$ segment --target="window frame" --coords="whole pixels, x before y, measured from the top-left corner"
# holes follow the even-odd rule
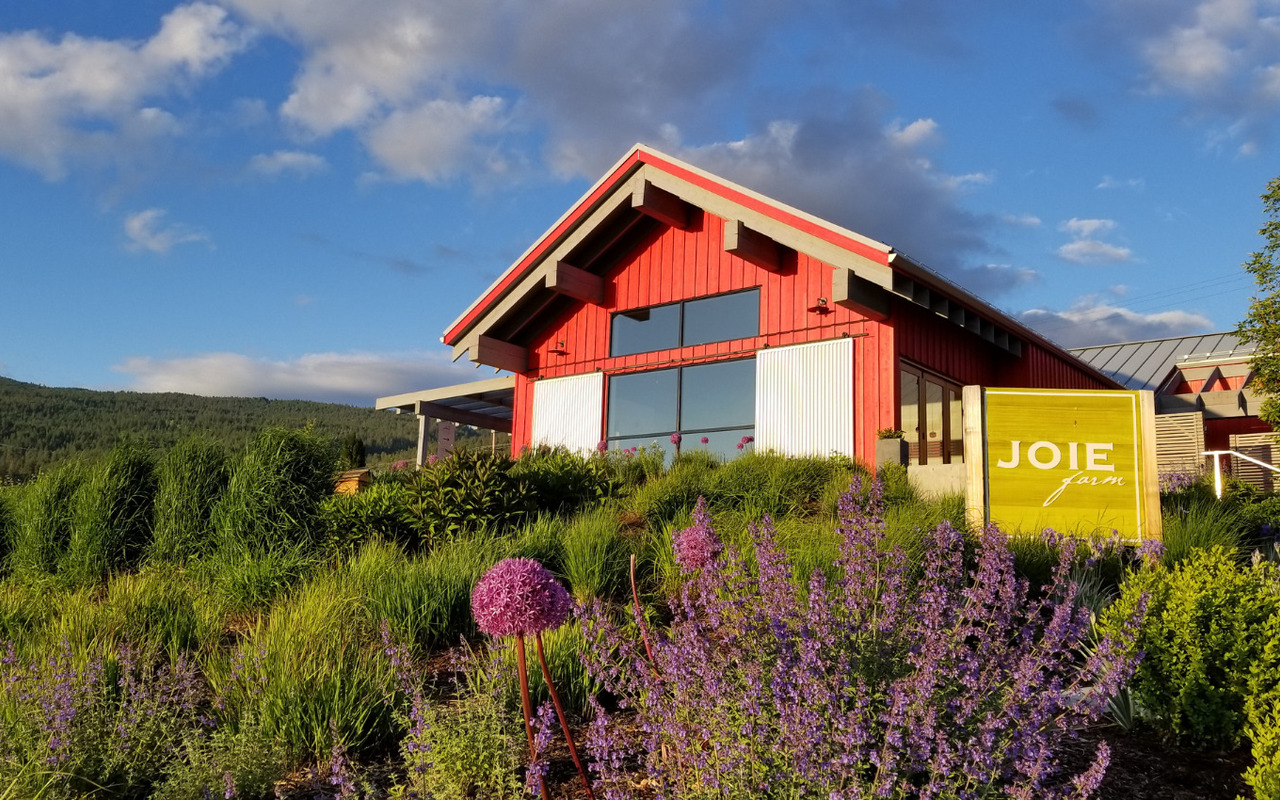
[[[706,428],[688,429],[683,428],[685,382],[684,369],[736,363],[751,362],[753,375],[753,389],[752,408],[754,409],[754,394],[759,388],[755,386],[756,354],[747,356],[677,364],[656,369],[631,371],[607,376],[604,428],[606,442],[612,447],[624,440],[650,440],[665,444],[673,433],[680,433],[682,438],[693,437],[717,433],[741,431],[745,435],[754,436],[756,424],[754,410],[749,424],[718,426]],[[627,433],[615,435],[611,430],[613,415],[614,389],[613,381],[617,378],[669,370],[676,371],[675,389],[676,397],[675,430],[660,430]],[[695,442],[687,442],[685,446],[692,446]]]
[[[614,311],[610,316],[609,339],[609,357],[623,357],[642,354],[667,349],[680,349],[685,347],[700,346],[746,338],[754,338],[760,336],[761,319],[760,310],[761,286],[753,286],[726,292],[684,299],[674,302]],[[754,332],[746,336],[735,336],[690,344],[686,344],[686,308],[689,304],[748,293],[755,293],[755,321]],[[616,352],[615,347],[617,339],[615,326],[617,318],[643,311],[673,307],[678,307],[676,341],[674,348],[662,348],[646,350],[634,350],[622,353]]]
[[[899,383],[897,395],[899,426],[903,425],[902,416],[905,378],[910,374],[916,381],[917,391],[916,406],[917,422],[915,452],[910,458],[910,463],[917,465],[964,463],[963,431],[952,431],[952,402],[958,406],[962,403],[963,392],[961,384],[942,375],[901,359],[899,365]],[[926,388],[929,383],[939,386],[942,390],[941,407],[940,454],[930,457],[927,436],[923,441],[920,434],[927,433],[928,396]]]

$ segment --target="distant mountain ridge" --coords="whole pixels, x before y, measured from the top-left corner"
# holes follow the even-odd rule
[[[370,460],[411,456],[417,441],[416,417],[334,403],[260,398],[209,397],[177,393],[147,393],[47,387],[0,377],[0,479],[25,479],[50,466],[76,456],[91,456],[107,451],[123,437],[130,437],[164,449],[191,435],[203,434],[237,449],[266,427],[278,426],[296,428],[312,423],[317,431],[338,441],[354,434],[362,439]]]

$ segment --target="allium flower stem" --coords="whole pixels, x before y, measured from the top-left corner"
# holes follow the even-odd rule
[[[530,752],[530,764],[536,762],[537,755],[532,724],[532,707],[527,676],[527,666],[525,642],[522,634],[515,637],[516,645],[517,663],[523,713],[525,726]],[[545,800],[549,800],[549,795],[544,781],[541,786],[541,797]]]
[[[558,693],[555,688],[545,656],[543,644],[540,632],[535,637],[535,643],[541,669],[574,763],[580,776],[589,799],[595,800],[590,782],[581,762],[575,743],[568,726],[567,721]]]
[[[636,557],[633,553],[630,558],[630,580],[633,598],[634,611],[641,634],[647,657],[651,665],[655,664],[654,657],[650,641],[648,629],[642,611],[639,599],[636,580]]]

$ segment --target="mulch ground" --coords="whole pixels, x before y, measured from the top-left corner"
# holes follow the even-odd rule
[[[1153,733],[1145,731],[1124,732],[1114,728],[1097,728],[1084,731],[1078,739],[1069,742],[1062,761],[1075,772],[1083,771],[1091,762],[1098,743],[1106,741],[1111,749],[1111,762],[1096,800],[1234,800],[1238,797],[1251,798],[1253,794],[1241,777],[1252,762],[1247,747],[1226,753],[1208,753],[1182,748],[1166,743]],[[585,800],[586,796],[563,742],[556,742],[549,785],[552,800]]]

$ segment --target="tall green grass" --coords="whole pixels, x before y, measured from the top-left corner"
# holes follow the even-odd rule
[[[153,539],[147,553],[148,560],[178,563],[184,563],[207,552],[214,535],[212,516],[214,507],[227,485],[231,472],[230,460],[222,444],[204,437],[192,437],[180,442],[167,452],[158,464]]]
[[[1206,493],[1179,493],[1162,506],[1163,539],[1165,548],[1165,563],[1171,567],[1194,556],[1198,551],[1221,546],[1234,558],[1241,555],[1247,521],[1236,505],[1221,501]]]
[[[215,505],[212,516],[217,547],[236,550],[263,551],[294,545],[311,545],[319,541],[325,531],[319,509],[321,501],[332,493],[337,454],[331,442],[311,430],[290,430],[275,428],[265,431],[253,440],[236,466],[228,484]]]
[[[15,510],[15,519],[13,546],[10,556],[11,573],[24,580],[32,580],[55,573],[59,561],[65,553],[71,538],[73,519],[73,499],[76,492],[85,481],[88,471],[83,462],[71,461],[40,476],[38,480],[26,487]]]
[[[470,607],[471,593],[480,577],[496,562],[507,555],[510,543],[484,532],[445,541],[427,554],[407,556],[399,546],[377,540],[366,543],[348,563],[338,571],[342,585],[357,598],[363,609],[365,622],[375,627],[385,619],[399,641],[411,643],[418,656],[457,644],[460,638],[474,636],[475,628]]]
[[[623,535],[616,511],[607,507],[585,512],[573,518],[564,533],[563,546],[563,573],[575,600],[584,604],[594,598],[622,598],[626,593],[631,549]]]
[[[76,493],[73,506],[71,533],[67,549],[58,566],[59,577],[73,586],[86,586],[101,583],[113,572],[128,569],[136,565],[150,540],[156,486],[154,453],[149,448],[134,442],[126,441],[119,444],[101,461],[92,466],[87,479]]]
[[[587,710],[589,697],[599,692],[600,687],[591,680],[582,656],[587,646],[586,638],[578,625],[571,621],[556,629],[542,633],[543,648],[550,674],[567,714],[581,716]],[[475,679],[482,684],[496,686],[512,708],[519,707],[520,697],[514,638],[509,637],[491,643],[490,660],[475,667],[480,673]],[[526,647],[529,690],[535,706],[551,699],[540,667],[533,637],[526,637]]]
[[[277,604],[248,631],[239,645],[229,656],[220,654],[206,661],[206,673],[216,693],[223,698],[233,721],[255,721],[270,735],[280,737],[298,759],[327,755],[336,737],[356,753],[382,751],[393,744],[397,731],[389,701],[395,691],[395,674],[373,627],[365,623],[357,598],[332,576],[308,584]]]
[[[10,568],[9,559],[17,533],[17,514],[16,507],[20,501],[20,497],[25,491],[25,487],[18,486],[12,487],[0,487],[0,579],[9,573]]]

